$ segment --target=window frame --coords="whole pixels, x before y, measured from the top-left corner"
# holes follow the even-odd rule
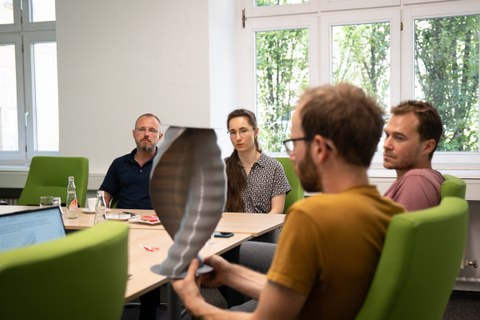
[[[400,5],[401,0],[364,0],[360,1],[356,0],[320,0],[320,8],[322,11],[343,10],[357,9],[366,8],[376,8],[381,7],[396,6]]]
[[[480,5],[474,1],[458,1],[454,2],[446,2],[433,4],[415,5],[405,7],[402,12],[403,27],[402,38],[402,58],[401,62],[403,71],[406,76],[402,76],[401,93],[402,100],[414,97],[414,59],[413,55],[414,51],[414,25],[415,19],[430,18],[436,18],[463,15],[471,15],[480,14]],[[432,160],[433,166],[438,169],[455,170],[480,170],[480,152],[442,152],[436,151]]]
[[[318,42],[314,39],[318,38],[318,28],[316,14],[308,14],[306,15],[292,15],[284,17],[272,17],[259,19],[255,18],[250,19],[248,23],[245,27],[245,32],[242,32],[242,51],[239,65],[250,66],[254,66],[254,68],[244,68],[238,73],[241,77],[239,83],[239,90],[241,94],[239,94],[240,105],[245,106],[255,113],[257,112],[256,107],[256,55],[252,53],[255,52],[255,36],[256,32],[270,31],[295,28],[307,28],[310,34],[309,41],[309,82],[315,82],[318,77],[318,61],[315,57],[318,53]]]
[[[0,34],[0,44],[5,44],[14,45],[15,50],[16,72],[17,109],[18,151],[0,151],[1,158],[0,159],[0,163],[5,163],[12,164],[21,163],[20,159],[25,158],[25,152],[26,138],[22,131],[25,126],[25,120],[23,110],[25,110],[24,98],[23,71],[23,65],[22,61],[23,57],[22,52],[22,37],[17,33],[1,33]]]
[[[317,24],[317,28],[311,27],[315,32],[310,33],[310,42],[311,48],[309,52],[310,84],[315,85],[331,82],[331,60],[330,43],[331,37],[330,26],[345,23],[362,23],[391,21],[391,80],[390,97],[391,105],[396,105],[401,101],[413,98],[413,91],[407,90],[410,85],[413,89],[413,43],[414,39],[413,26],[414,18],[480,14],[480,4],[473,0],[439,0],[433,3],[425,3],[421,0],[412,0],[415,4],[393,6],[388,8],[339,10],[330,12],[323,12],[319,10],[315,13],[280,16],[271,11],[272,16],[264,17],[247,17],[245,28],[240,30],[240,46],[242,54],[241,66],[254,66],[250,68],[241,67],[238,71],[240,81],[239,94],[241,105],[251,106],[256,109],[254,43],[255,31],[274,30],[280,26],[286,26],[295,27],[293,17],[304,24],[307,17],[316,21],[308,23]],[[480,178],[480,152],[442,152],[436,151],[432,161],[434,168],[443,171],[461,171],[463,177]],[[383,156],[381,151],[376,152],[372,161],[371,170],[378,177],[391,177],[391,173],[383,167]],[[318,9],[325,9],[323,0]],[[312,56],[313,52],[317,52],[317,56]],[[410,66],[407,58],[411,57]],[[371,4],[377,1],[366,1]],[[406,53],[406,49],[410,52],[410,56]]]
[[[60,151],[35,151],[36,139],[35,108],[34,92],[35,87],[33,74],[34,70],[32,45],[36,43],[47,42],[56,42],[56,21],[30,22],[30,0],[12,0],[14,20],[14,24],[4,24],[0,25],[0,43],[6,44],[10,43],[15,45],[17,98],[18,143],[19,151],[0,151],[0,165],[22,165],[30,162],[31,158],[38,155],[58,155]]]
[[[257,7],[254,4],[255,0],[245,0],[244,2],[245,16],[250,18],[259,17],[271,16],[290,15],[310,13],[317,13],[319,5],[318,0],[309,0],[309,2],[305,4],[293,4],[273,6]]]
[[[43,30],[41,31],[34,31],[24,34],[24,52],[23,59],[24,57],[25,93],[25,108],[27,123],[25,126],[27,136],[32,138],[27,140],[26,144],[27,148],[27,159],[31,159],[33,156],[40,155],[48,156],[49,155],[58,155],[58,151],[41,151],[37,150],[37,130],[38,126],[37,121],[37,113],[35,93],[35,88],[36,88],[34,75],[35,71],[34,61],[33,45],[35,44],[47,42],[56,42],[56,36],[50,32]]]

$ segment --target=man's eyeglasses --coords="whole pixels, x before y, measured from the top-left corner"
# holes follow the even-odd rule
[[[144,134],[148,131],[148,133],[154,134],[158,134],[159,132],[159,131],[153,128],[147,128],[149,129],[142,127],[140,128],[135,128],[136,131]]]
[[[238,134],[242,137],[243,137],[250,131],[254,129],[252,128],[241,128],[238,130]],[[229,134],[231,138],[232,137],[237,135],[237,131],[232,129],[232,130],[227,131],[228,135]]]
[[[292,155],[295,148],[295,142],[298,141],[309,141],[313,139],[312,137],[301,137],[299,138],[287,139],[282,142],[284,146],[287,153],[287,154]]]

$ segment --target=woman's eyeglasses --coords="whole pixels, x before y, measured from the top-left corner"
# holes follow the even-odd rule
[[[238,130],[238,134],[242,137],[243,137],[250,131],[254,129],[252,128],[241,128]],[[233,137],[237,135],[237,131],[232,129],[226,132],[231,136],[229,137]]]

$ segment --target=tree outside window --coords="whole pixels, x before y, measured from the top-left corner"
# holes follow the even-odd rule
[[[299,92],[308,84],[308,29],[288,29],[262,32],[256,32],[256,68],[257,112],[260,129],[260,139],[263,149],[270,152],[281,152],[283,147],[281,142],[289,137],[291,114],[297,100]]]
[[[438,147],[438,151],[454,151],[479,152],[479,62],[480,58],[479,49],[480,16],[475,14],[470,16],[461,16],[415,20],[415,98],[431,101],[439,111],[443,121],[445,133]]]
[[[464,15],[460,16],[423,19],[414,20],[414,54],[411,58],[414,62],[414,75],[400,73],[402,78],[412,77],[415,89],[414,97],[400,97],[404,100],[413,98],[430,101],[438,108],[444,123],[445,135],[438,147],[438,151],[479,152],[479,46],[480,15]],[[261,132],[260,138],[265,152],[282,152],[281,141],[289,136],[289,120],[298,95],[309,84],[308,45],[308,29],[292,29],[256,32],[256,104]],[[390,92],[391,67],[391,26],[389,22],[335,25],[330,29],[332,58],[332,82],[349,82],[361,87],[378,100],[387,110],[399,101],[391,101]]]

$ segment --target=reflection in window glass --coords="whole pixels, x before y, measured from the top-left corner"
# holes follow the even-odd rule
[[[59,147],[58,91],[57,88],[57,66],[56,43],[37,43],[33,45],[34,77],[34,104],[36,108],[35,120],[36,124],[36,145],[35,147],[37,151],[58,151]]]
[[[254,4],[258,7],[275,6],[285,5],[298,4],[304,4],[309,3],[309,0],[256,0]]]
[[[469,16],[463,16],[423,19],[415,20],[415,98],[432,102],[439,112],[444,124],[445,134],[438,147],[442,151],[462,151],[479,152],[479,146],[479,58],[479,41],[480,19],[479,14]]]
[[[281,152],[283,147],[281,141],[287,139],[290,133],[290,123],[291,113],[301,90],[308,85],[308,29],[289,29],[287,30],[264,31],[256,33],[256,102],[261,144],[263,149],[268,152]]]
[[[14,24],[13,5],[12,0],[5,0],[0,2],[0,24]]]
[[[18,141],[17,96],[16,75],[15,52],[15,46],[13,45],[0,45],[0,128],[0,151],[18,151]]]
[[[56,20],[55,11],[55,0],[30,0],[31,6],[30,5],[31,11],[31,22],[54,21]]]
[[[390,106],[390,23],[383,22],[381,23],[359,24],[354,25],[336,26],[332,27],[332,58],[333,82],[349,82],[362,88],[379,101],[385,107]]]

